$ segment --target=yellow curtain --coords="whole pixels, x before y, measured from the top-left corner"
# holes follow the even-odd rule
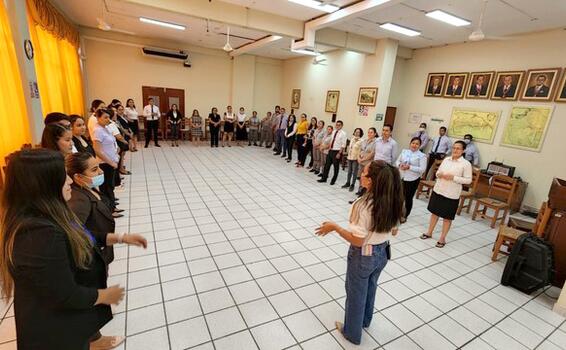
[[[17,60],[16,53],[5,6],[3,1],[0,1],[0,73],[1,71],[0,83],[0,166],[4,166],[4,160],[6,156],[12,152],[21,148],[22,144],[31,142],[31,138],[23,89]]]
[[[39,23],[35,22],[32,16],[28,16],[29,28],[31,37],[35,52],[34,62],[37,76],[39,90],[42,106],[42,111],[44,116],[51,112],[62,112],[68,114],[82,114],[85,112],[82,82],[82,78],[78,53],[78,47],[67,40],[56,36],[47,29],[43,28]]]

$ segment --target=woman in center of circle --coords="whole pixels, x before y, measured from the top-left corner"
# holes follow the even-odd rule
[[[462,189],[462,185],[466,185],[472,183],[472,167],[470,162],[462,157],[467,145],[462,141],[456,141],[452,147],[452,152],[450,156],[445,157],[436,173],[436,180],[427,209],[431,212],[431,216],[428,231],[419,238],[426,239],[432,238],[432,234],[440,216],[443,219],[442,231],[439,239],[436,244],[436,248],[443,248],[446,244],[446,237],[456,214]]]
[[[353,203],[350,211],[348,228],[344,228],[333,222],[324,222],[316,231],[317,235],[324,236],[334,231],[350,243],[347,260],[345,316],[344,323],[336,322],[336,327],[349,342],[360,345],[362,335],[362,328],[369,327],[373,316],[377,285],[379,275],[386,265],[389,257],[389,234],[396,235],[396,228],[400,222],[404,203],[400,174],[398,169],[380,160],[370,162],[363,170],[360,181],[362,186],[366,189],[365,193]]]

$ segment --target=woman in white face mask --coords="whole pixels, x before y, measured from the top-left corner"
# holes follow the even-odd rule
[[[90,234],[96,246],[95,251],[100,254],[106,265],[106,270],[114,258],[113,245],[121,243],[147,248],[147,241],[143,236],[136,234],[114,233],[115,223],[110,206],[110,200],[98,191],[98,187],[104,183],[104,174],[99,165],[99,161],[89,153],[81,152],[67,156],[65,164],[67,174],[73,181],[71,188],[71,197],[67,203],[69,207]],[[117,346],[125,340],[123,336],[102,336],[99,331],[90,338],[90,349],[109,349]]]

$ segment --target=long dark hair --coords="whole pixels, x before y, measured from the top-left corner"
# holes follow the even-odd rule
[[[11,296],[14,285],[13,279],[10,271],[13,266],[14,246],[16,236],[34,224],[40,218],[46,219],[64,231],[69,241],[73,258],[77,266],[84,269],[89,265],[92,258],[92,244],[86,235],[82,232],[79,221],[66,204],[62,191],[66,178],[64,159],[61,153],[46,149],[31,149],[15,152],[9,158],[6,173],[6,185],[1,195],[0,206],[0,266],[0,271],[2,286],[2,296],[7,297]]]
[[[105,104],[103,103],[105,102],[99,99],[94,99],[91,104],[91,108],[90,110],[91,112],[95,112],[101,104]]]
[[[371,226],[368,229],[372,232],[376,232],[380,233],[389,232],[399,224],[404,204],[404,198],[401,177],[398,169],[381,160],[370,162],[366,176],[370,178],[372,182],[372,186],[360,200],[355,203],[352,212],[351,220],[357,222],[356,214],[365,208],[371,210],[372,216]]]
[[[318,128],[317,127],[318,119],[315,117],[311,117],[310,123],[308,129],[309,130]],[[314,120],[314,124],[313,126],[313,122]]]
[[[42,134],[41,145],[42,148],[46,148],[55,151],[60,151],[59,147],[57,143],[59,139],[63,137],[66,132],[70,132],[70,130],[58,124],[49,124],[45,126]]]
[[[135,103],[133,99],[129,98],[128,100],[127,98],[126,107],[129,107],[129,102],[132,101],[133,103],[132,108],[135,109],[136,109]]]

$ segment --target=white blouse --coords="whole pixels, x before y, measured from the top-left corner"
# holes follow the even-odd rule
[[[372,201],[371,199],[367,204],[359,201],[365,201],[362,196],[354,202],[350,208],[350,213],[349,215],[351,221],[352,217],[352,212],[356,206],[358,213],[357,222],[349,221],[349,229],[354,237],[363,238],[369,237],[365,243],[369,245],[375,245],[383,243],[388,240],[389,240],[390,232],[381,233],[370,231],[372,221],[371,219],[372,213],[370,209]]]
[[[238,113],[237,118],[239,123],[245,122],[247,117],[245,113],[242,114]]]
[[[462,189],[462,185],[472,183],[472,168],[471,163],[462,156],[455,160],[451,156],[447,156],[442,162],[436,174],[437,178],[433,191],[445,197],[452,199],[459,199]],[[437,177],[440,173],[445,174],[454,175],[453,180],[447,180]]]
[[[233,122],[235,119],[234,113],[231,113],[225,112],[224,117],[225,120],[231,122]]]
[[[126,113],[127,118],[133,121],[138,120],[138,117],[139,115],[136,109],[135,108],[127,107],[124,109],[125,115]]]

